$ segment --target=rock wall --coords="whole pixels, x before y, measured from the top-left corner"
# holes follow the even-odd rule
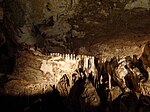
[[[43,0],[34,1],[12,0],[6,0],[4,3],[5,7],[4,12],[4,25],[9,38],[10,38],[18,45],[22,44],[35,45],[39,47],[42,51],[47,52],[57,52],[61,53],[64,52],[70,53],[91,54],[102,56],[109,59],[117,55],[121,56],[131,54],[129,55],[138,54],[138,56],[141,49],[140,47],[145,41],[149,40],[149,6],[149,0],[109,0],[111,1],[103,0],[94,0],[96,1],[84,0],[80,1],[80,0]],[[107,54],[113,55],[111,56]]]
[[[110,61],[114,55],[117,59],[121,59],[127,56],[137,55],[142,61],[149,74],[150,61],[149,56],[149,42],[143,47],[143,42],[144,43],[150,40],[149,36],[150,26],[149,28],[150,18],[149,20],[150,15],[149,10],[150,6],[149,0],[94,0],[96,1],[88,0],[31,0],[33,1],[25,0],[4,0],[4,18],[3,22],[4,26],[3,29],[4,32],[0,34],[0,51],[3,51],[0,55],[0,68],[7,66],[12,58],[16,61],[15,68],[11,74],[7,73],[7,68],[5,71],[1,70],[3,72],[10,74],[5,77],[5,75],[0,73],[0,85],[0,94],[8,94],[20,96],[25,95],[29,96],[43,94],[57,89],[64,102],[63,103],[72,111],[80,111],[80,108],[83,112],[90,111],[99,111],[101,103],[107,105],[109,101],[115,101],[121,94],[123,92],[121,86],[119,85],[119,81],[124,81],[124,79],[115,79],[118,85],[113,84],[108,73],[114,74],[115,69],[109,71],[109,63],[111,63],[111,67],[115,67],[115,63]],[[94,75],[94,79],[90,80],[86,76],[86,80],[83,78],[85,74],[89,76],[89,70],[82,73],[79,72],[75,69],[79,68],[77,58],[75,61],[72,55],[58,53],[71,53],[80,54],[79,59],[85,57],[84,64],[86,61],[86,64],[82,66],[87,67],[87,58],[95,56],[103,60],[105,62],[99,67],[103,67],[103,70],[99,70],[103,78],[101,79],[99,75]],[[140,85],[140,94],[150,96],[149,76],[146,81]],[[137,80],[133,80],[137,76],[130,77],[129,75],[127,84],[132,83],[136,86]],[[128,69],[123,66],[125,70],[118,73],[121,78]],[[103,104],[102,110],[107,110]],[[18,49],[17,53],[11,49]],[[129,69],[129,70],[132,75],[136,75]],[[55,54],[49,54],[49,52],[55,52]],[[4,48],[8,48],[5,53]],[[110,76],[114,80],[114,75]],[[7,82],[2,78],[7,78]],[[138,99],[139,95],[134,95]],[[81,77],[73,77],[77,75]],[[126,109],[121,109],[128,111],[127,107]],[[83,81],[79,82],[78,83],[79,79]],[[123,103],[121,108],[124,108]],[[53,85],[57,86],[55,89]],[[144,47],[143,52],[141,52]],[[100,85],[105,87],[100,87]],[[122,100],[124,100],[123,96]]]
[[[145,44],[143,48],[142,54],[141,55],[141,59],[143,62],[145,66],[146,67],[150,67],[150,42],[149,42],[145,43]]]
[[[32,45],[32,47],[35,43],[38,47],[42,48],[47,51],[50,52],[57,51],[55,52],[61,51],[59,52],[64,51],[68,48],[66,48],[67,42],[66,44],[67,38],[67,33],[70,31],[71,27],[67,22],[67,19],[72,17],[75,12],[76,5],[78,4],[78,0],[62,0],[64,1],[58,0],[41,0],[31,1],[25,0],[27,1],[21,0],[6,0],[5,3],[4,17],[4,21],[5,27],[10,38],[17,44],[25,44]]]
[[[90,66],[89,71],[93,71],[95,67],[94,62],[94,57],[90,56],[78,55],[77,56],[74,54],[65,54],[53,53],[46,55],[45,55],[38,51],[33,51],[33,49],[30,50],[20,51],[19,55],[16,59],[16,62],[14,70],[11,74],[7,74],[8,76],[8,80],[11,80],[4,86],[6,94],[21,95],[27,95],[42,94],[49,90],[51,90],[53,86],[55,87],[63,76],[66,75],[67,80],[63,79],[63,80],[67,81],[68,78],[69,80],[67,89],[71,88],[73,85],[73,79],[72,75],[77,73],[77,71],[81,65],[81,59],[82,60],[84,64],[83,66],[84,68],[88,68],[88,64],[89,62],[91,63]],[[76,76],[81,77],[79,74]],[[75,79],[78,80],[78,78]],[[17,84],[20,83],[20,85]],[[13,89],[16,88],[16,90]],[[60,90],[62,89],[60,88],[59,88]]]

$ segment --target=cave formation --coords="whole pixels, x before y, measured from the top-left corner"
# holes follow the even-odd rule
[[[1,106],[0,111],[29,112],[38,112],[59,111],[70,112],[150,112],[150,80],[149,76],[150,72],[150,21],[150,0],[30,0],[0,0],[0,82],[0,102]]]

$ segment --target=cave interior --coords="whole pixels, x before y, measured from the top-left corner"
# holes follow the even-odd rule
[[[150,112],[150,38],[150,0],[30,0],[0,0],[0,106],[0,112],[50,112],[52,111],[57,112]]]

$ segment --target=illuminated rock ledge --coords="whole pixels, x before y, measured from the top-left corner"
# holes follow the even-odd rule
[[[90,67],[89,71],[85,73],[87,78],[89,74],[88,74],[90,70],[91,71],[93,72],[94,80],[93,86],[96,90],[97,89],[96,85],[100,80],[96,83],[98,74],[97,76],[95,69],[96,69],[94,61],[95,58],[92,56],[79,55],[71,54],[67,54],[51,53],[46,55],[42,54],[38,51],[33,51],[35,50],[31,48],[30,50],[20,51],[20,55],[18,57],[16,61],[16,64],[14,72],[8,77],[9,81],[5,84],[3,92],[4,94],[19,95],[31,95],[42,94],[53,91],[53,87],[56,87],[62,96],[66,96],[69,95],[70,90],[74,84],[73,80],[77,81],[81,77],[77,71],[78,69],[82,67],[86,69],[86,70]],[[149,65],[150,60],[149,57],[149,43],[144,46],[143,52],[140,57],[142,60],[145,67],[150,74]],[[150,80],[149,78],[146,82],[142,83],[141,93],[144,95],[150,95],[150,88],[149,84]],[[116,86],[108,88],[112,91],[112,96],[117,97],[121,91],[117,89],[115,89],[115,87]],[[106,62],[106,60],[102,60],[102,64],[103,63],[105,67],[103,68],[107,69]],[[68,93],[64,93],[64,95],[62,92],[65,88]],[[65,86],[63,85],[63,81],[67,81],[64,83],[68,85]],[[76,74],[76,79],[74,79],[73,74]],[[106,70],[107,73],[110,73],[110,71]],[[111,86],[111,84],[109,81],[109,86]],[[114,92],[117,90],[119,93]],[[122,77],[120,72],[120,76],[118,77]],[[68,84],[67,80],[69,80]],[[125,71],[122,72],[125,73]]]
[[[86,64],[89,58],[92,62],[94,65],[94,59],[92,56],[88,56],[80,55],[76,56],[73,54],[66,54],[52,53],[48,55],[44,55],[37,51],[34,51],[30,50],[28,51],[21,51],[19,56],[16,61],[16,64],[14,72],[9,76],[9,80],[10,80],[5,86],[5,91],[7,94],[20,95],[29,95],[42,94],[46,92],[47,91],[51,91],[53,84],[55,87],[65,73],[70,80],[72,78],[72,74],[75,73],[79,65],[79,60],[81,60],[81,58],[84,58],[86,62],[84,65],[85,67],[87,66]],[[93,67],[95,66],[93,65],[92,65]]]

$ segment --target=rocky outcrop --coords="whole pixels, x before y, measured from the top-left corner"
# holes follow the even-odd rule
[[[71,86],[67,85],[67,81],[65,77],[65,75],[59,82],[57,85],[57,89],[59,92],[62,97],[63,95],[63,101],[66,106],[69,110],[73,112],[82,111],[82,112],[93,111],[95,112],[99,110],[100,105],[101,101],[99,96],[95,88],[91,82],[88,79],[84,80],[86,79],[81,79],[77,80],[77,81],[74,86],[70,87]]]
[[[28,49],[23,49],[23,51],[19,51],[19,54],[17,55],[15,68],[13,73],[6,76],[7,80],[1,84],[1,89],[0,93],[3,95],[24,96],[28,96],[48,94],[53,93],[55,90],[61,99],[61,100],[67,109],[74,112],[82,110],[80,111],[86,112],[90,110],[96,112],[101,110],[108,110],[118,98],[121,98],[121,100],[126,109],[126,106],[124,100],[128,97],[128,93],[135,96],[139,100],[141,96],[150,96],[149,89],[149,80],[148,76],[149,70],[143,71],[145,70],[141,62],[140,58],[133,58],[129,56],[121,59],[114,58],[110,61],[100,60],[94,57],[90,56],[82,55],[66,54],[54,53],[46,54],[42,54],[39,49],[35,49],[31,47],[27,50]],[[98,70],[96,73],[96,69]]]
[[[146,68],[149,67],[150,67],[150,41],[149,41],[145,43],[143,49],[142,53],[140,57],[142,61]]]
[[[128,55],[132,56],[134,54],[138,55],[140,52],[140,47],[143,42],[149,40],[149,4],[148,0],[138,0],[134,1],[126,0],[113,0],[109,1],[105,0],[102,1],[98,0],[94,1],[86,0],[63,0],[65,1],[57,0],[28,1],[12,0],[6,0],[4,4],[5,5],[4,12],[4,24],[6,31],[9,36],[6,38],[13,40],[17,45],[24,44],[32,45],[36,44],[39,48],[45,52],[57,52],[61,53],[72,52],[77,52],[81,54],[89,55],[94,54],[99,56],[103,56],[103,58],[111,59],[116,54],[120,56]]]
[[[111,80],[117,81],[118,85],[121,89],[123,89],[127,83],[132,83],[133,83],[137,76],[142,82],[142,83],[148,80],[148,72],[146,68],[144,68],[144,64],[145,66],[149,62],[147,61],[142,60],[142,57],[145,52],[145,50],[144,51],[140,59],[137,58],[133,59],[130,56],[120,59],[113,58],[110,62],[108,61],[102,60],[102,62],[91,56],[80,55],[70,54],[51,53],[46,55],[41,53],[39,50],[35,51],[34,48],[29,48],[31,49],[27,50],[20,51],[16,60],[16,63],[14,71],[9,77],[9,80],[13,80],[14,80],[14,84],[16,80],[21,81],[23,80],[23,85],[27,86],[29,84],[27,83],[35,85],[39,83],[39,86],[35,86],[36,88],[40,87],[40,83],[45,85],[46,86],[41,86],[44,88],[54,86],[52,85],[57,86],[58,90],[59,90],[63,89],[60,92],[62,96],[68,96],[72,87],[76,82],[79,79],[84,77],[84,73],[86,78],[94,77],[92,80],[93,85],[98,89],[101,83],[106,83],[109,89],[111,89],[112,84]],[[61,82],[62,79],[62,83],[65,82],[65,83],[59,86],[57,85],[59,81]],[[144,49],[147,49],[148,43],[147,43]],[[83,73],[78,69],[83,69]],[[129,82],[125,81],[127,80],[130,79],[130,81]],[[146,58],[147,59],[149,59],[147,54]],[[12,86],[13,81],[12,82],[10,81],[10,82]],[[135,80],[135,86],[137,82]],[[146,64],[143,62],[147,62]],[[5,86],[9,85],[9,83]],[[44,91],[46,91],[45,88]],[[64,93],[61,92],[64,91]],[[129,75],[134,75],[132,76]],[[115,84],[114,87],[116,86]]]
[[[5,88],[6,91],[4,93],[8,94],[21,95],[27,95],[42,94],[49,90],[51,91],[52,86],[56,86],[58,82],[62,80],[68,81],[68,84],[71,88],[73,84],[73,74],[77,72],[76,71],[80,65],[82,59],[83,61],[84,59],[84,67],[88,67],[88,60],[90,60],[92,64],[91,63],[91,67],[89,70],[93,71],[94,70],[93,66],[94,68],[94,58],[91,57],[93,56],[87,56],[81,55],[75,56],[75,54],[68,54],[52,53],[48,55],[45,55],[38,51],[39,50],[36,51],[32,48],[29,49],[31,50],[26,50],[20,51],[18,55],[17,56],[15,66],[13,73],[9,74],[8,77],[8,81],[4,88]],[[64,89],[63,91],[65,91],[65,87],[59,87],[59,90]],[[11,91],[15,88],[17,88],[17,90]],[[60,79],[63,77],[64,77],[64,79]],[[21,83],[21,85],[17,85],[20,83]],[[80,77],[82,76],[77,76]]]
[[[54,0],[48,1],[50,0],[34,1],[29,1],[11,0],[7,0],[5,1],[4,20],[4,25],[7,30],[7,32],[9,36],[16,44],[27,44],[32,46],[36,44],[37,46],[45,51],[50,52],[65,52],[67,49],[67,41],[68,35],[66,34],[70,31],[71,27],[67,22],[67,19],[71,18],[75,12],[76,5],[78,4],[78,0],[63,0],[65,1],[58,0]]]

